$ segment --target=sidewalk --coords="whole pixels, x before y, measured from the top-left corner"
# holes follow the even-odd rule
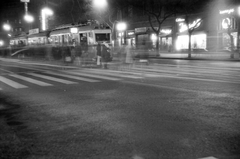
[[[205,52],[193,53],[191,54],[191,58],[188,58],[188,53],[178,53],[162,52],[161,54],[160,52],[160,57],[156,57],[159,59],[174,59],[191,60],[208,60],[225,61],[240,61],[239,53],[234,53],[234,58],[231,58],[231,54],[230,53],[220,52]],[[150,57],[153,58],[157,58],[155,57]]]
[[[234,58],[230,58],[230,53],[213,52],[193,53],[191,54],[191,58],[188,58],[188,53],[175,53],[165,52],[161,52],[159,57],[157,57],[152,54],[150,54],[149,58],[150,62],[152,60],[168,59],[187,60],[204,60],[221,61],[225,61],[240,62],[240,60],[239,53],[234,53]],[[79,68],[79,66],[76,66],[72,64],[66,65],[67,64],[60,60],[47,60],[39,59],[41,60],[26,58],[17,59],[15,58],[10,58],[0,57],[0,61],[13,62],[17,62],[21,63],[32,64],[50,67],[61,68],[70,68],[68,69],[75,68]],[[109,63],[110,70],[111,69],[116,69],[122,64],[118,58],[114,56],[113,61]],[[83,68],[96,68],[98,67],[94,63],[90,64],[86,64],[81,66]],[[135,65],[141,65],[143,64],[139,62],[139,59],[136,59]]]

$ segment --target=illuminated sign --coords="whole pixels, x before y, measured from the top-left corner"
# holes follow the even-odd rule
[[[170,29],[163,29],[162,28],[161,33],[167,34],[171,34],[172,32],[172,30]]]
[[[70,32],[73,33],[78,33],[78,28],[70,28]]]
[[[222,28],[224,29],[228,29],[230,26],[231,22],[229,18],[226,18],[222,20]]]
[[[29,30],[29,35],[36,34],[40,33],[39,32],[39,28],[35,28],[37,29],[33,29]]]
[[[128,35],[134,35],[134,32],[128,32]]]
[[[135,28],[135,32],[137,33],[142,32],[146,32],[147,30],[147,28],[145,27],[141,27],[143,28]]]
[[[29,3],[31,1],[29,0],[20,0],[20,2]]]
[[[179,25],[180,27],[179,32],[183,32],[188,30],[188,28],[191,29],[198,28],[201,24],[201,19],[196,19],[198,20],[193,21],[193,23],[189,24],[189,27],[186,27],[188,26],[184,23],[180,23]]]
[[[230,14],[234,12],[236,10],[232,9],[227,9],[229,10],[223,10],[218,13],[222,14]]]
[[[177,17],[176,22],[184,22],[186,20],[182,18],[178,18]]]

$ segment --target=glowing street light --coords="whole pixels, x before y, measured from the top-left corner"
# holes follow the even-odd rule
[[[27,13],[24,17],[24,20],[29,23],[32,23],[34,21],[34,17],[28,14]]]
[[[107,1],[105,0],[93,0],[93,6],[97,8],[102,9],[106,7],[107,5]]]
[[[11,30],[11,26],[7,23],[3,25],[3,29],[6,31],[10,31]]]
[[[41,18],[42,22],[42,29],[43,31],[48,29],[48,16],[52,16],[53,15],[53,11],[52,10],[48,8],[44,8],[44,10],[43,8],[41,12],[42,18],[41,16],[42,20]]]
[[[117,30],[120,31],[125,31],[127,27],[126,23],[123,22],[119,22],[117,25]]]
[[[2,40],[0,40],[0,46],[1,48],[4,44],[4,41]]]
[[[124,34],[124,30],[125,31],[127,27],[126,23],[122,22],[118,22],[120,23],[117,23],[116,28],[120,33],[121,37],[121,44],[123,44],[123,42],[122,38]]]

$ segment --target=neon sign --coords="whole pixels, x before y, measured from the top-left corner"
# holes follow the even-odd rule
[[[229,18],[226,18],[222,20],[222,28],[224,29],[228,29],[230,26],[231,22]]]
[[[172,32],[172,30],[170,29],[163,29],[162,28],[161,33],[167,34],[171,34]]]
[[[182,18],[178,18],[177,17],[176,22],[184,22],[186,20]]]
[[[183,32],[189,29],[198,28],[201,24],[201,19],[196,19],[198,20],[193,21],[193,23],[189,24],[189,27],[186,27],[188,26],[184,23],[180,23],[179,25],[180,27],[179,32]]]
[[[227,9],[229,10],[225,10],[218,12],[221,14],[230,14],[234,12],[236,10],[232,9]]]

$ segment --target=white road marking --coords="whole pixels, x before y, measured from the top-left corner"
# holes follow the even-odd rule
[[[52,84],[46,83],[41,81],[26,77],[19,75],[13,74],[8,75],[22,80],[38,85],[41,86],[52,86]]]
[[[142,77],[131,75],[127,75],[120,73],[122,72],[116,72],[114,75],[113,72],[104,72],[96,70],[81,70],[81,72],[90,72],[96,74],[105,74],[111,76],[119,77],[126,78],[138,79],[142,78]],[[116,74],[117,73],[119,74]]]
[[[78,80],[82,81],[91,82],[99,82],[101,81],[97,80],[86,78],[75,76],[63,74],[50,72],[45,72],[52,75],[54,75],[64,77],[65,77]]]
[[[154,75],[155,78],[156,77],[171,78],[183,79],[192,80],[203,81],[214,82],[229,83],[235,83],[240,84],[240,81],[228,81],[222,80],[206,79],[202,78],[186,77],[178,76],[174,76],[167,74],[161,74],[157,75],[158,74]],[[153,77],[153,76],[152,74],[146,74],[143,76],[149,77]]]
[[[211,157],[199,158],[197,159],[218,159],[216,158],[211,156]]]
[[[66,71],[61,71],[63,72],[72,74],[77,75],[90,77],[102,79],[116,81],[122,80],[118,78],[109,77],[98,75],[89,74],[80,72]]]
[[[118,73],[122,74],[120,73],[124,74],[122,73],[126,74],[130,74],[141,75],[141,73],[133,72],[132,73],[133,69],[130,69],[126,71],[118,70],[107,70],[93,69],[87,69],[89,70],[98,71],[96,72],[101,72],[106,73],[104,72],[113,73]]]
[[[3,72],[14,73],[5,69],[0,68],[0,70],[5,71]]]
[[[13,81],[4,77],[0,76],[0,81],[14,88],[19,89],[24,88],[28,88],[28,87],[19,83]]]
[[[34,73],[28,73],[29,75],[41,78],[53,81],[66,84],[77,84],[77,82],[73,82],[68,80],[65,80],[61,79],[48,76],[44,75],[42,75]]]

